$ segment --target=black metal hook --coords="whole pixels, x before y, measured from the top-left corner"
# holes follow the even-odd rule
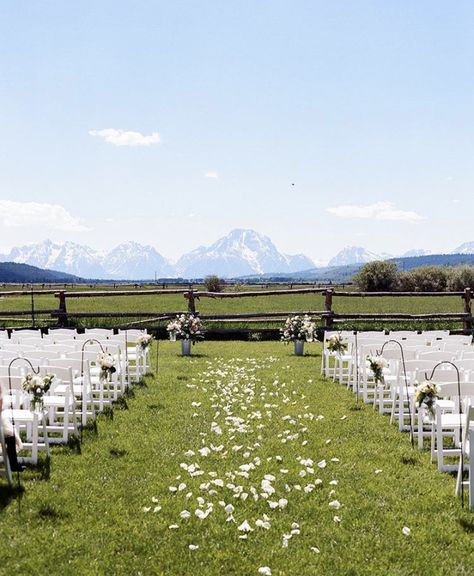
[[[32,363],[29,359],[19,356],[11,360],[8,366],[8,378],[10,399],[11,417],[13,430],[15,430],[15,423],[13,403],[13,397],[11,379],[11,368],[14,363],[18,361],[26,362],[30,367],[32,371],[35,375],[38,375],[40,371],[40,366],[36,370]],[[17,473],[17,479],[19,487],[21,488],[20,477],[20,471],[18,468]],[[20,510],[20,502],[19,504],[19,512]],[[3,458],[7,457],[5,454]]]
[[[464,467],[463,433],[462,413],[462,407],[461,386],[460,373],[459,369],[457,365],[451,361],[444,360],[437,363],[433,368],[429,377],[425,371],[425,377],[427,381],[432,381],[434,375],[436,371],[439,367],[443,365],[447,365],[451,366],[456,370],[457,384],[457,389],[459,400],[459,415],[460,437],[460,443],[461,457],[460,455],[461,474],[463,473]],[[464,507],[464,486],[461,477],[461,497],[462,507]]]
[[[403,369],[404,374],[405,388],[408,403],[409,413],[410,440],[412,449],[414,449],[414,433],[410,402],[408,386],[408,380],[406,372],[406,367],[403,347],[399,340],[391,339],[384,342],[380,351],[376,351],[376,356],[381,356],[386,346],[391,343],[398,345],[400,351]]]
[[[98,344],[103,354],[105,352],[104,348],[101,342],[93,337],[89,339],[85,340],[81,348],[81,398],[80,396],[81,404],[81,409],[82,411],[84,388],[84,354],[86,346],[90,344],[94,344],[94,343]],[[81,436],[80,440],[82,445],[83,437],[83,426],[81,422]],[[82,419],[82,413],[81,416]]]

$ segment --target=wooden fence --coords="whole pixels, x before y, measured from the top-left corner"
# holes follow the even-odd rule
[[[158,297],[180,294],[185,298],[187,311],[199,315],[202,320],[230,324],[238,322],[248,324],[280,321],[290,315],[300,314],[308,314],[314,319],[319,319],[325,327],[329,329],[343,322],[364,321],[368,322],[433,321],[453,321],[462,322],[464,332],[472,332],[473,324],[471,305],[472,294],[470,288],[457,292],[365,292],[343,291],[330,287],[321,288],[316,287],[225,292],[209,292],[190,288],[178,288],[173,289],[95,290],[84,291],[50,290],[25,290],[2,292],[1,296],[31,296],[31,310],[0,312],[1,319],[24,322],[29,315],[33,326],[39,317],[51,324],[67,327],[72,321],[80,319],[114,319],[132,325],[163,322],[172,318],[186,310],[174,310],[163,312],[138,311],[128,312],[68,312],[67,302],[72,299],[93,298],[98,299],[106,297],[122,298],[154,295]],[[462,304],[462,311],[458,312],[412,314],[392,312],[376,313],[338,313],[334,311],[334,301],[339,298],[369,298],[388,297],[393,298],[408,297],[412,298],[445,297],[450,296],[460,297]],[[201,298],[222,299],[240,299],[282,295],[319,294],[324,296],[324,310],[293,310],[273,312],[264,311],[228,314],[199,314],[197,303]],[[34,295],[54,294],[58,301],[58,307],[54,309],[35,309]]]

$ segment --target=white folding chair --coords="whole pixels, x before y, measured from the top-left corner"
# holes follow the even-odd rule
[[[67,443],[70,435],[78,437],[78,430],[76,410],[76,402],[74,394],[72,371],[70,367],[65,367],[47,365],[39,367],[42,375],[52,374],[55,376],[50,389],[43,399],[45,408],[48,416],[47,426],[49,441],[51,443]]]
[[[444,457],[453,457],[460,458],[461,429],[466,426],[466,413],[461,413],[462,403],[470,399],[474,399],[474,382],[462,382],[460,386],[461,390],[461,398],[459,395],[458,384],[456,380],[455,382],[446,382],[438,384],[439,394],[440,398],[446,398],[451,399],[454,403],[454,410],[449,412],[443,410],[438,403],[435,403],[435,417],[432,424],[431,447],[431,462],[437,461],[438,471],[458,471],[458,465],[451,464],[444,461]],[[444,441],[447,437],[451,440],[453,446],[447,447],[444,445]]]
[[[460,459],[457,476],[456,485],[456,495],[460,494],[463,488],[469,488],[469,507],[474,509],[474,405],[467,404],[466,409],[466,424],[464,429],[462,447],[464,458],[464,467],[461,459]],[[463,476],[466,471],[468,472],[468,480],[463,480]]]
[[[31,450],[31,456],[23,456],[19,457],[19,461],[24,462],[29,462],[36,466],[39,450],[45,450],[48,457],[50,453],[45,413],[30,410],[28,395],[23,393],[22,386],[23,377],[19,376],[11,376],[10,378],[0,377],[0,384],[3,390],[11,390],[10,399],[10,404],[5,403],[5,394],[3,414],[13,423],[14,430],[19,434],[24,435],[26,439],[22,443],[22,450]],[[16,398],[21,398],[19,406],[14,399],[15,395],[13,391],[17,391]]]

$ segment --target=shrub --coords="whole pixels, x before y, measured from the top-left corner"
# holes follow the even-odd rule
[[[474,290],[474,266],[470,266],[466,265],[453,268],[450,272],[448,282],[448,289],[454,291],[461,291],[466,288],[470,288]]]
[[[397,266],[394,262],[380,261],[375,261],[363,265],[359,271],[354,277],[353,280],[361,291],[391,291],[396,289],[398,285],[398,271]]]
[[[410,291],[429,292],[445,291],[448,284],[448,273],[446,269],[442,267],[432,266],[423,266],[404,273],[400,275],[400,284],[404,290]]]
[[[204,283],[205,286],[208,292],[220,292],[223,290],[225,282],[217,276],[215,275],[210,275],[205,278]]]

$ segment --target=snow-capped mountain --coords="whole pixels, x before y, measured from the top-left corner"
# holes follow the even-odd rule
[[[401,257],[413,257],[426,256],[431,254],[432,252],[427,250],[421,249],[412,249],[408,251],[401,255]]]
[[[72,242],[67,242],[63,244],[55,244],[50,240],[46,240],[39,244],[16,247],[11,250],[10,254],[6,255],[5,260],[12,261],[18,263],[23,263],[42,268],[51,269],[69,273],[84,277],[97,278],[101,277],[104,272],[102,265],[103,254],[87,246],[76,244]]]
[[[154,278],[155,273],[157,277],[171,277],[175,275],[175,271],[172,265],[151,246],[144,246],[134,242],[131,241],[121,244],[108,253],[106,257],[103,261],[103,267],[108,277],[124,279],[147,279]]]
[[[470,241],[472,242],[467,242],[462,244],[452,251],[452,254],[474,254],[474,241]]]
[[[365,263],[377,260],[384,260],[390,258],[391,256],[385,253],[379,254],[367,251],[365,248],[353,246],[348,246],[342,250],[328,262],[328,267],[340,266]]]
[[[178,261],[176,267],[179,274],[187,278],[197,278],[212,274],[224,277],[233,277],[254,274],[259,274],[275,272],[294,272],[313,267],[314,263],[308,258],[303,255],[289,256],[280,253],[270,239],[252,230],[235,229],[226,236],[218,240],[209,247],[202,246],[182,256]]]
[[[174,269],[152,246],[143,246],[134,242],[128,242],[118,246],[108,253],[104,253],[94,250],[90,247],[69,242],[62,244],[56,244],[46,239],[43,243],[13,248],[8,255],[0,257],[1,260],[27,264],[41,268],[52,269],[73,274],[85,278],[121,279],[128,280],[154,278],[155,274],[159,277],[174,276]]]
[[[87,246],[68,242],[59,245],[48,240],[38,244],[12,248],[9,254],[0,257],[0,261],[10,261],[74,274],[84,278],[95,278],[133,280],[160,278],[182,276],[188,278],[198,278],[213,274],[225,277],[272,272],[294,272],[315,267],[314,263],[302,254],[292,256],[281,254],[268,237],[263,236],[252,230],[234,230],[227,236],[219,240],[210,247],[201,247],[181,257],[176,268],[162,256],[151,246],[145,246],[132,241],[123,243],[107,253],[97,251]]]

